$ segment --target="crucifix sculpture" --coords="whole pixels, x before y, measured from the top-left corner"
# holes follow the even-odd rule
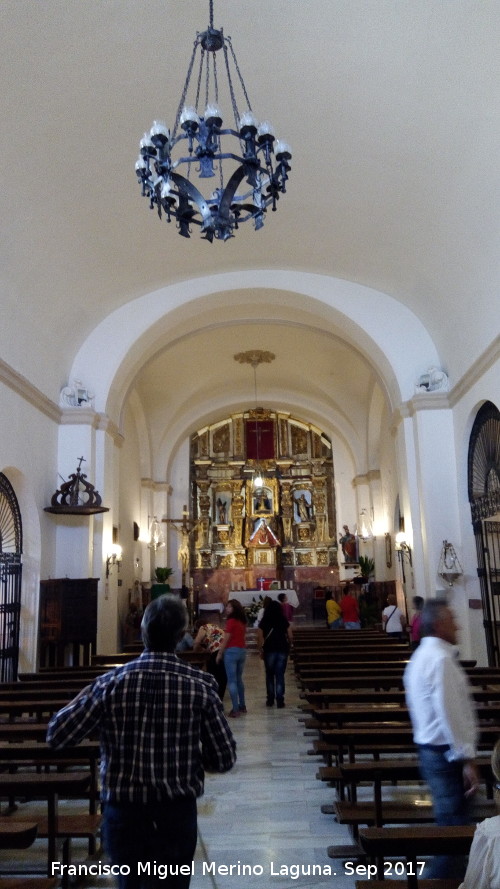
[[[186,505],[184,505],[182,518],[178,519],[162,519],[162,521],[173,526],[180,537],[180,544],[178,550],[178,556],[180,560],[182,573],[181,586],[186,587],[186,578],[189,572],[190,542],[190,537],[198,522],[196,519],[190,518],[188,510]]]

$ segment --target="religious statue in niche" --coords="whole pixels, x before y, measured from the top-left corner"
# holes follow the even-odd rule
[[[354,534],[351,533],[347,525],[343,525],[343,535],[340,536],[339,541],[341,545],[345,563],[357,563],[357,540]]]
[[[273,505],[272,500],[272,492],[267,488],[259,488],[255,490],[253,497],[253,512],[256,514],[268,514],[272,512]]]
[[[296,517],[299,522],[307,522],[311,520],[311,514],[312,510],[311,505],[311,495],[309,491],[300,491],[295,495],[294,499],[296,510]]]
[[[217,512],[217,523],[223,525],[227,524],[227,501],[219,497],[216,502]]]

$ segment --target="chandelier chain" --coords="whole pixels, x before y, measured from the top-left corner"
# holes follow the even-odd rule
[[[226,37],[226,41],[229,47],[233,61],[240,83],[244,96],[246,100],[248,110],[252,112],[252,107],[249,99],[244,81],[241,73],[239,67],[235,53],[233,49],[230,37]],[[230,83],[232,88],[232,82]],[[229,72],[229,66],[228,69]]]
[[[196,54],[198,43],[198,36],[194,42],[192,55],[190,61],[187,74],[182,93],[177,112],[174,128],[172,134],[172,139],[175,139],[177,132],[183,108],[184,108],[187,92],[191,76]]]

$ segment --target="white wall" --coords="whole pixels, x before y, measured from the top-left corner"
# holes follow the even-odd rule
[[[37,658],[40,580],[54,575],[56,535],[56,526],[53,517],[43,511],[58,486],[57,467],[57,445],[58,427],[56,421],[8,387],[0,384],[0,397],[2,420],[0,427],[0,471],[6,475],[12,485],[20,506],[23,529],[23,568],[21,602],[20,657],[20,671],[30,671],[36,669]]]

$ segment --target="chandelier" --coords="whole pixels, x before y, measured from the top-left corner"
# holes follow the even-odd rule
[[[135,169],[144,196],[149,199],[151,209],[156,208],[160,219],[164,214],[168,223],[175,218],[180,235],[189,239],[192,224],[200,225],[202,237],[211,242],[231,238],[241,223],[253,219],[255,230],[262,228],[268,206],[275,212],[280,193],[285,193],[290,168],[291,148],[285,142],[276,140],[272,125],[267,121],[258,122],[254,116],[230,38],[213,27],[213,0],[210,0],[210,22],[206,31],[197,34],[173,129],[169,130],[165,123],[156,120],[140,142],[140,152]],[[234,126],[223,127],[223,119],[219,104],[219,74],[217,66],[217,54],[221,49],[227,81],[228,99],[232,107]],[[194,98],[188,105],[189,88],[198,50],[200,58]],[[218,183],[205,198],[201,191],[202,180],[218,177]],[[243,112],[238,111],[235,82],[239,84],[245,104]],[[201,182],[198,186],[191,180],[195,173]],[[231,65],[236,76],[233,83]]]

